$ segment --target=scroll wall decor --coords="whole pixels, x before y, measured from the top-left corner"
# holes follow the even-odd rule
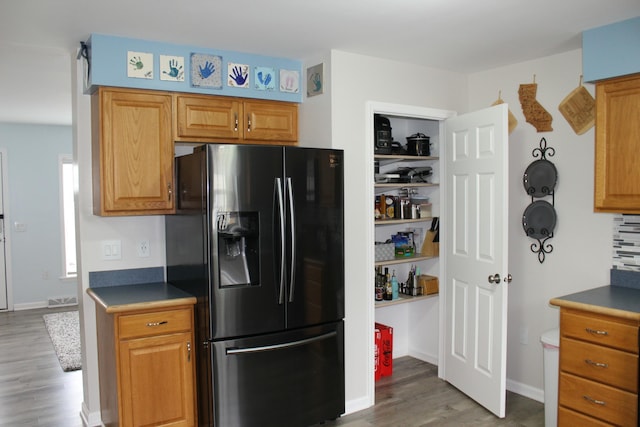
[[[525,190],[531,197],[531,202],[524,211],[522,221],[523,227],[527,236],[536,240],[530,247],[532,252],[537,254],[540,263],[544,262],[546,255],[553,251],[553,246],[547,241],[553,237],[557,218],[554,206],[555,194],[555,188],[557,181],[557,170],[554,164],[546,158],[555,155],[555,149],[547,146],[546,138],[541,138],[539,148],[535,148],[532,152],[532,156],[537,159],[530,163],[523,176],[523,183]]]

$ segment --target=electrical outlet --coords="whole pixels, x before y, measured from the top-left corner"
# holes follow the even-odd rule
[[[150,255],[150,248],[149,241],[147,240],[142,240],[138,242],[137,249],[137,253],[138,257],[149,257]]]

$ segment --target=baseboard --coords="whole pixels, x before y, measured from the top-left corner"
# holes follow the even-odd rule
[[[98,411],[90,412],[86,406],[85,402],[82,402],[80,416],[82,420],[84,427],[102,427],[104,426],[101,419],[100,412]]]
[[[507,379],[506,382],[506,387],[509,391],[537,401],[543,403],[544,403],[544,390],[530,386],[522,383]]]
[[[368,398],[365,396],[360,398],[351,400],[345,402],[345,415],[347,415],[367,408],[371,406]]]
[[[47,301],[38,301],[40,302],[36,302],[24,303],[14,304],[14,311],[28,310],[31,309],[47,308],[49,306],[48,305]]]
[[[437,366],[438,364],[438,357],[437,355],[433,355],[426,353],[410,350],[409,352],[409,356],[420,360]]]

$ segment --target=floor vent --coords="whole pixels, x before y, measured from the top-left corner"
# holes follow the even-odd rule
[[[78,302],[76,297],[52,297],[48,299],[48,306],[49,308],[66,306],[77,305]]]

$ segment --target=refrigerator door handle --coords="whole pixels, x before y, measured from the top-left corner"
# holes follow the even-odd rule
[[[284,204],[282,186],[282,182],[280,178],[275,178],[275,191],[277,199],[277,204],[280,227],[280,280],[278,302],[280,305],[284,303],[285,287],[285,268],[286,256],[285,233],[285,221]]]
[[[286,184],[287,193],[289,204],[290,236],[291,254],[290,265],[289,288],[289,303],[293,302],[294,296],[295,271],[296,261],[296,250],[295,227],[295,212],[293,196],[292,181],[290,177],[287,177]]]
[[[242,348],[229,348],[225,349],[226,355],[232,355],[254,353],[277,350],[295,347],[327,339],[336,336],[337,332],[335,330],[324,334],[313,337],[286,343],[262,346]]]

